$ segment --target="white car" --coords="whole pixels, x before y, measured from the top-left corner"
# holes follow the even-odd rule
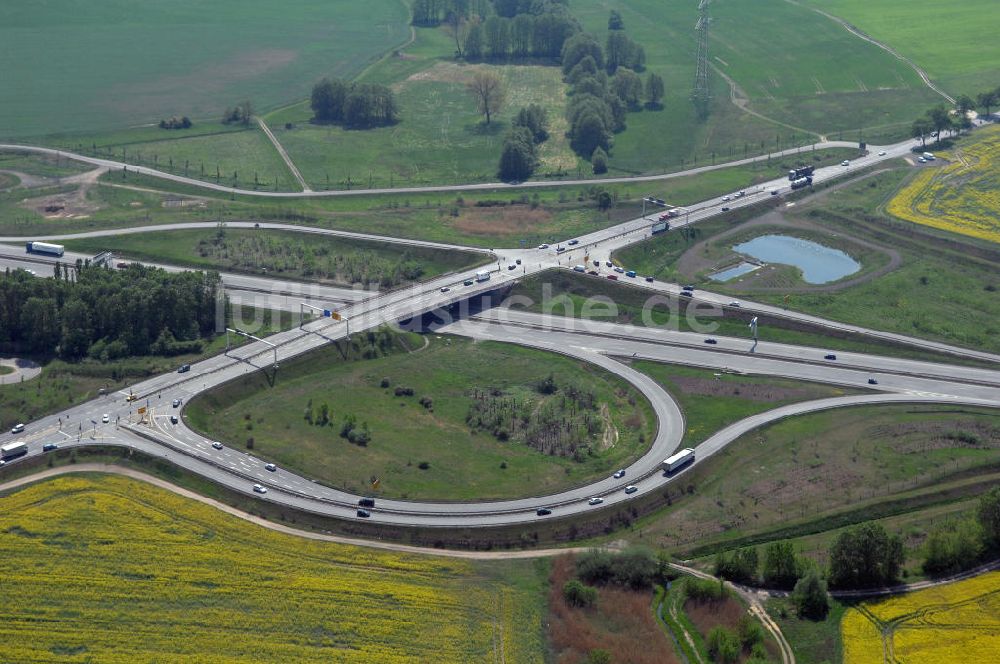
[[[884,156],[886,155],[886,151],[883,150],[878,152],[878,156]]]
[[[269,463],[265,465],[265,469],[268,471],[272,472],[276,472],[277,469],[275,464],[271,463]]]
[[[538,246],[538,249],[541,250],[548,249],[550,245],[546,244],[542,244]]]
[[[740,308],[742,304],[738,301],[733,301],[729,302],[727,306],[735,308]]]
[[[267,488],[259,484],[254,484],[253,487],[253,491],[260,494],[264,494],[267,493]]]
[[[446,293],[450,291],[450,288],[446,286],[445,287],[441,287],[440,290],[441,293]]]
[[[638,490],[637,486],[633,485],[629,485],[625,487],[624,492],[626,494],[631,494],[637,492]]]
[[[22,423],[17,423],[11,430],[11,434],[17,434],[23,432],[25,429],[25,425]]]
[[[622,478],[625,474],[625,470],[624,469],[620,469],[613,474],[613,478],[618,479]]]
[[[927,163],[927,162],[926,158],[922,157],[922,156],[918,158],[918,162],[921,163]]]
[[[841,166],[842,166],[846,167],[850,165],[850,161],[849,160],[845,160],[841,162]]]
[[[217,450],[221,450],[223,449],[223,445],[220,441],[215,441],[212,443],[212,447]]]
[[[731,199],[732,198],[728,195],[724,195],[721,200],[724,202],[730,201]]]
[[[110,418],[109,414],[104,414],[102,417],[102,423],[106,424],[110,422]]]
[[[592,506],[601,504],[604,503],[603,498],[597,497],[593,497],[588,500],[588,504]]]

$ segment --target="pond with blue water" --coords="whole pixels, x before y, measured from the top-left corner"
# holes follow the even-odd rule
[[[846,253],[808,240],[784,235],[764,235],[733,247],[734,251],[749,256],[766,263],[779,263],[793,266],[801,269],[803,281],[812,284],[823,284],[838,280],[855,273],[861,269],[861,265]]]

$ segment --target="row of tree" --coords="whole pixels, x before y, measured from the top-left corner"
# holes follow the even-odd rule
[[[738,583],[756,584],[762,581],[765,586],[781,589],[794,589],[792,596],[801,615],[821,619],[827,611],[826,585],[818,568],[814,563],[797,555],[791,541],[779,541],[768,544],[764,549],[763,568],[757,549],[749,546],[732,552],[716,554],[715,575]],[[898,582],[904,559],[903,543],[899,535],[890,535],[881,524],[866,522],[842,531],[830,546],[827,579],[831,587],[840,589],[871,588],[888,586]],[[930,532],[924,546],[923,570],[930,575],[953,573],[971,568],[1000,552],[1000,487],[995,487],[980,498],[974,514],[939,525]]]
[[[219,273],[193,272],[168,273],[160,269],[134,265],[122,270],[79,265],[73,267],[56,266],[54,279],[37,279],[22,271],[7,272],[0,277],[0,352],[33,354],[77,360],[87,356],[100,360],[152,354],[175,354],[200,350],[202,340],[215,336],[218,311],[226,311]]]
[[[962,95],[956,98],[954,108],[949,108],[944,105],[940,105],[927,111],[923,116],[914,121],[911,131],[912,136],[921,140],[923,146],[926,146],[926,140],[928,136],[934,137],[939,144],[944,132],[953,132],[971,129],[972,123],[968,112],[979,109],[989,118],[993,109],[1000,101],[1000,87],[993,90],[982,92],[973,97],[969,95]]]
[[[388,87],[380,84],[350,83],[337,79],[325,78],[313,86],[311,97],[311,107],[314,113],[313,122],[320,124],[341,124],[352,129],[364,129],[395,124],[399,119],[399,109],[393,91]]]

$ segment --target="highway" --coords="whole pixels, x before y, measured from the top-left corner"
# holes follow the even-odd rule
[[[752,428],[793,415],[852,405],[887,403],[940,403],[991,406],[1000,405],[1000,375],[996,371],[839,352],[837,361],[824,361],[825,349],[761,343],[751,353],[748,340],[717,337],[718,345],[705,345],[703,336],[657,329],[543,318],[521,312],[491,311],[472,319],[452,321],[444,307],[512,284],[522,277],[603,257],[649,236],[651,219],[639,218],[546,248],[502,250],[488,281],[476,281],[476,269],[439,277],[418,285],[360,298],[340,309],[353,333],[433,311],[445,320],[441,332],[525,345],[568,355],[604,368],[630,382],[649,399],[660,424],[649,449],[628,467],[622,479],[607,478],[559,493],[505,501],[456,503],[379,500],[370,517],[376,523],[425,527],[478,527],[522,524],[624,504],[685,476],[665,477],[659,469],[662,460],[679,446],[685,427],[678,405],[652,380],[615,358],[631,357],[765,375],[776,375],[868,389],[870,393],[785,406],[734,424],[697,446],[697,465]],[[266,472],[263,461],[226,444],[221,451],[183,424],[169,422],[192,396],[252,371],[258,371],[347,336],[347,322],[321,319],[204,361],[192,366],[190,373],[160,375],[131,386],[139,401],[127,405],[124,393],[109,395],[31,423],[23,435],[0,434],[0,445],[15,439],[28,441],[31,456],[42,454],[41,445],[52,442],[64,447],[95,442],[127,446],[170,461],[249,496],[255,482],[269,489],[261,499],[316,513],[354,520],[358,497],[284,470]],[[674,229],[722,214],[721,206],[741,207],[771,196],[772,187],[787,193],[788,179],[778,178],[732,202],[708,201],[689,207],[687,215],[670,223]],[[839,329],[856,329],[861,333],[989,361],[1000,359],[987,353],[858,328],[778,309],[774,314]],[[909,142],[883,148],[886,154],[868,156],[848,165],[817,169],[815,182],[826,181],[909,152]],[[654,293],[676,294],[678,285],[640,282]],[[138,424],[135,410],[140,405],[149,408],[151,424]],[[699,292],[695,300],[722,305],[719,295]],[[770,311],[762,305],[744,302],[747,311]],[[621,491],[628,483],[638,486],[638,492],[628,496]],[[586,504],[592,495],[605,499],[598,508]],[[552,508],[552,516],[537,517],[538,507]],[[110,416],[110,424],[100,423],[104,412]],[[182,407],[174,410],[172,400],[179,399]]]

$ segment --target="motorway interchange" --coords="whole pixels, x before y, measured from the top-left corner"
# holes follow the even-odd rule
[[[850,405],[896,403],[946,403],[996,407],[1000,402],[1000,370],[842,352],[831,361],[826,350],[723,337],[708,347],[702,334],[539,315],[506,309],[493,309],[455,321],[446,320],[437,331],[529,346],[582,359],[623,377],[647,397],[658,419],[658,433],[647,451],[617,476],[555,494],[492,502],[444,503],[378,499],[365,518],[375,523],[418,527],[472,527],[509,526],[619,506],[685,476],[683,470],[668,478],[661,470],[662,461],[679,447],[686,425],[678,405],[656,382],[616,358],[638,358],[731,371],[787,377],[868,389],[868,393],[789,405],[742,420],[716,433],[696,448],[696,465],[748,431],[783,417]],[[314,287],[305,295],[274,287],[272,280],[227,275],[223,280],[231,296],[262,291],[266,295],[255,303],[298,311],[300,300],[339,310],[344,320],[319,319],[290,330],[197,363],[188,372],[162,375],[131,386],[130,393],[110,394],[28,424],[24,432],[0,434],[0,446],[16,440],[28,442],[28,457],[43,454],[43,445],[66,447],[99,444],[128,447],[167,460],[236,491],[255,496],[254,485],[267,490],[258,498],[308,512],[348,519],[358,519],[358,496],[330,488],[281,468],[267,469],[265,462],[245,452],[204,438],[176,417],[190,398],[218,385],[337,340],[360,331],[433,312],[445,312],[448,306],[509,286],[525,276],[552,269],[568,269],[587,260],[608,261],[614,251],[650,237],[651,218],[641,217],[547,248],[494,250],[488,281],[475,281],[478,268],[439,277],[415,286],[384,293]],[[804,321],[830,329],[863,333],[876,338],[987,362],[1000,362],[999,356],[857,327],[744,301],[741,309]],[[683,217],[671,220],[671,228],[683,227],[770,197],[772,188],[787,194],[789,181],[783,178],[763,184],[732,201],[710,200],[688,207]],[[910,142],[873,148],[871,154],[843,165],[817,169],[813,180],[818,183],[910,153]],[[628,282],[653,294],[679,295],[679,285],[633,279]],[[700,291],[691,300],[707,305],[726,306],[730,298]],[[129,229],[126,233],[202,227],[203,223]],[[0,250],[0,263],[17,264],[18,256]],[[87,233],[91,237],[124,232],[119,230]],[[138,423],[138,408],[147,408],[145,421]],[[52,235],[41,240],[69,239],[72,235]],[[0,242],[20,242],[23,238],[0,238]],[[261,224],[287,230],[289,226]]]

